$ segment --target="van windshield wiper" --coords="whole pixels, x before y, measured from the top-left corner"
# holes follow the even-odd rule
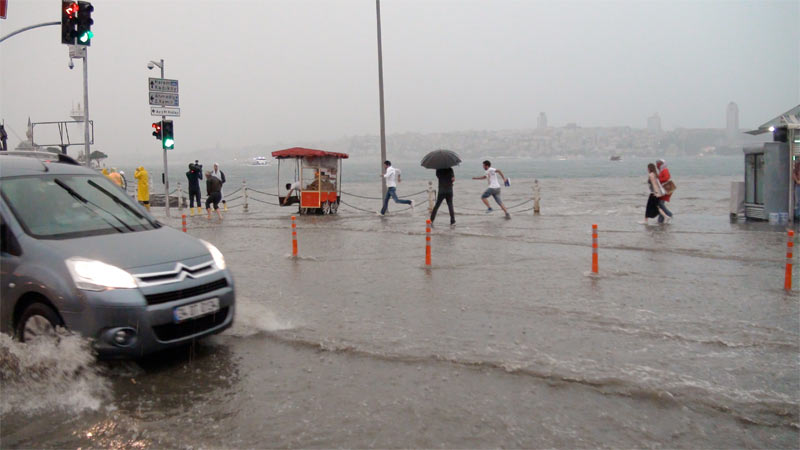
[[[54,179],[55,183],[66,191],[74,198],[78,200],[88,209],[94,214],[120,233],[124,233],[123,229],[118,227],[100,215],[94,210],[87,205],[90,205],[108,214],[121,223],[131,231],[135,231],[132,227],[110,212],[85,198],[72,188],[62,181],[58,179]]]
[[[88,180],[87,183],[100,191],[136,217],[141,220],[146,220],[153,228],[157,228],[156,224],[150,219],[144,215],[137,211],[132,207],[104,188],[102,187],[92,180]]]

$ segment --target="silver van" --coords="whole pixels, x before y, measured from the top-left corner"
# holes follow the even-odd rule
[[[104,175],[79,165],[68,156],[39,152],[0,152],[0,330],[24,341],[55,333],[59,326],[91,338],[97,353],[103,357],[134,358],[220,332],[232,325],[235,305],[234,283],[221,252],[211,244],[159,223]]]

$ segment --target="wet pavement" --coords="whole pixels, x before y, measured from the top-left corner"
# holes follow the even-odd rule
[[[386,218],[343,206],[338,216],[298,216],[299,258],[291,257],[290,215],[296,210],[251,201],[246,213],[237,199],[223,221],[189,216],[189,232],[220,247],[235,277],[238,303],[235,327],[220,336],[135,363],[94,362],[77,338],[61,340],[66,366],[52,352],[1,340],[0,350],[15,352],[17,368],[3,367],[2,447],[239,448],[425,447],[470,448],[505,447],[712,447],[796,448],[800,429],[800,295],[783,291],[786,228],[760,223],[731,223],[727,217],[729,176],[685,178],[672,204],[676,221],[666,226],[640,226],[645,200],[642,178],[594,179],[587,194],[587,180],[542,179],[542,214],[534,217],[528,202],[512,210],[513,219],[483,214],[478,197],[484,185],[474,182],[456,186],[457,227],[448,227],[445,207],[433,231],[433,265],[425,268],[425,193],[413,212],[393,203]],[[531,180],[515,180],[515,189],[503,190],[508,206],[529,200]],[[591,275],[591,223],[599,224],[599,275]],[[344,196],[347,203],[371,212],[380,208],[378,201]],[[400,195],[425,190],[424,181],[411,181],[398,190]],[[366,196],[375,189],[373,184],[352,184],[344,190]],[[179,228],[181,219],[155,211],[166,222]]]

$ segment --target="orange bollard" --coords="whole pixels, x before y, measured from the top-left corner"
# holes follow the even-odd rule
[[[425,262],[426,266],[431,266],[431,222],[430,218],[426,222],[426,251]]]
[[[792,287],[792,267],[793,259],[794,231],[789,229],[788,234],[787,250],[786,259],[785,280],[784,289],[787,291],[791,291]]]
[[[184,214],[182,214],[182,230],[185,234],[187,232],[187,228],[186,215]]]
[[[295,219],[296,221],[296,216],[291,216],[292,224],[291,222],[292,234],[292,246],[293,250],[292,255],[296,257],[298,254],[298,246],[297,237],[296,226]]]
[[[593,224],[592,227],[592,273],[598,273],[598,230],[597,224]]]

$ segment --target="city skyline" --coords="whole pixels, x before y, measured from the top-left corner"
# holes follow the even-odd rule
[[[724,127],[720,113],[732,99],[739,105],[741,127],[751,128],[800,102],[800,58],[780,57],[765,49],[783,48],[782,55],[800,55],[800,4],[791,1],[741,2],[569,2],[395,1],[382,1],[387,134],[536,128],[538,113],[545,111],[549,125],[576,124],[595,127],[627,126],[644,127],[649,116],[658,111],[663,129]],[[93,45],[89,48],[89,101],[91,119],[95,121],[95,146],[102,150],[133,155],[161,150],[150,134],[152,121],[147,102],[147,78],[159,75],[145,66],[149,60],[165,59],[165,77],[180,80],[182,116],[175,119],[176,149],[242,146],[258,143],[315,141],[379,133],[375,4],[370,1],[315,2],[311,1],[225,2],[225,14],[207,14],[206,3],[171,1],[133,3],[95,0]],[[23,137],[28,116],[35,122],[67,119],[73,103],[81,100],[81,63],[76,60],[76,71],[67,69],[67,47],[61,44],[57,26],[15,35],[0,46],[0,117],[9,128],[10,147]],[[47,0],[11,2],[7,20],[0,20],[0,35],[29,25],[58,19],[58,2]],[[132,21],[128,18],[155,9],[168,21]]]

